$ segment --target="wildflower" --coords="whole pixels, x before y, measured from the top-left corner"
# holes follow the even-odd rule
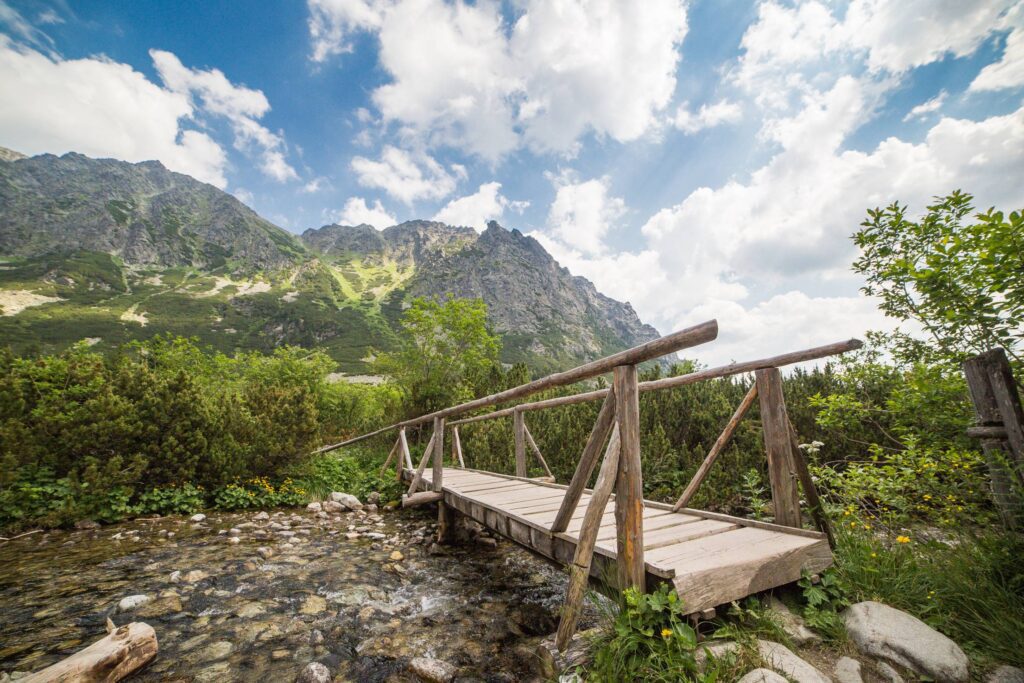
[[[863,527],[865,530],[869,530],[872,528],[870,524],[864,524]]]
[[[923,497],[925,501],[931,500],[932,496],[929,494],[925,494]]]
[[[850,527],[852,528],[856,528],[857,524],[855,521],[851,521],[850,523]]]
[[[904,535],[899,535],[896,539],[897,542],[903,544],[909,543],[911,539],[908,537]]]
[[[877,558],[877,553],[873,552],[871,552],[870,555],[871,558]]]
[[[673,632],[671,629],[667,628],[663,628],[661,632],[661,636],[664,638],[667,638],[671,636]]]

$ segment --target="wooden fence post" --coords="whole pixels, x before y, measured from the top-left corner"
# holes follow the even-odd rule
[[[457,425],[452,428],[452,447],[453,455],[458,463],[459,467],[465,468],[465,464],[461,444],[459,429]]]
[[[434,432],[433,439],[433,449],[432,490],[436,492],[442,491],[443,479],[443,462],[444,452],[443,448],[444,442],[445,418],[436,417],[433,423]]]
[[[976,426],[968,429],[968,435],[980,438],[990,477],[992,498],[1005,527],[1016,530],[1021,524],[1020,498],[1024,496],[1024,455],[1015,451],[1011,434],[1020,430],[1020,402],[1005,353],[999,348],[964,361],[963,368],[977,419]],[[1014,489],[1021,493],[1015,497]]]
[[[788,415],[785,404],[780,373],[776,367],[755,371],[765,445],[767,454],[769,475],[774,511],[775,524],[801,528],[801,519],[796,469],[792,457]]]
[[[565,531],[596,464],[614,421],[616,400],[613,386],[606,396],[573,475],[551,529],[552,534]]]
[[[514,410],[513,415],[514,446],[515,458],[515,474],[519,477],[527,477],[525,431],[525,420],[523,412],[519,410]]]
[[[635,365],[615,366],[613,373],[614,393],[616,397],[615,410],[616,425],[619,431],[620,453],[616,486],[615,513],[617,532],[617,551],[618,581],[620,590],[632,587],[645,592],[645,574],[643,528],[643,514],[644,510],[639,425],[639,399],[637,369]]]

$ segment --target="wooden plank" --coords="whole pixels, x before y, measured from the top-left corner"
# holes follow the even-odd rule
[[[538,500],[528,500],[517,503],[511,503],[507,505],[508,509],[524,513],[547,512],[556,512],[560,506],[563,497],[557,494],[550,496],[550,497]]]
[[[515,411],[513,414],[514,457],[515,457],[515,471],[517,476],[523,477],[527,476],[526,457],[525,430],[525,422],[521,411]]]
[[[429,440],[419,463],[407,493],[410,494],[415,493],[419,486],[422,480],[427,460],[432,454],[433,443],[436,436],[436,431]]]
[[[801,523],[797,478],[791,457],[790,442],[788,427],[789,421],[784,399],[780,372],[775,368],[757,370],[756,375],[764,440],[767,454],[769,476],[774,512],[774,520],[777,524],[799,528]]]
[[[461,444],[459,430],[457,426],[454,426],[452,435],[453,439],[452,444],[453,454],[460,467],[465,467],[464,459]]]
[[[498,480],[498,482],[488,481],[477,481],[466,485],[460,489],[464,493],[471,495],[490,492],[496,492],[506,490],[528,490],[534,488],[528,482],[511,482]]]
[[[610,391],[605,399],[590,433],[571,481],[567,489],[563,505],[552,525],[552,532],[564,531],[570,519],[589,480],[616,416],[616,401],[614,391]]]
[[[712,466],[731,439],[740,422],[752,405],[757,395],[757,382],[752,385],[720,435],[716,440],[711,449],[682,494],[673,507],[674,510],[679,510],[687,505],[707,476]]]
[[[602,517],[618,475],[620,446],[619,441],[619,429],[617,424],[613,429],[590,501],[588,503],[575,550],[573,561],[569,568],[569,582],[556,636],[556,644],[559,651],[564,651],[577,626],[579,615],[589,582],[590,569]]]
[[[496,505],[509,504],[548,499],[563,498],[558,493],[538,488],[530,490],[517,491],[482,492],[473,494],[474,498],[486,501]]]
[[[646,576],[644,563],[643,516],[644,509],[639,426],[638,375],[634,364],[615,367],[613,377],[617,424],[620,441],[620,453],[616,483],[615,509],[618,532],[618,545],[617,558],[619,586],[624,588],[635,587],[644,593]]]
[[[709,557],[721,555],[731,558],[770,556],[773,545],[790,543],[790,539],[796,539],[791,542],[801,546],[815,543],[815,540],[753,528],[738,528],[722,534],[683,542],[676,545],[651,551],[652,560],[662,565],[669,565],[675,567],[678,573],[683,566],[696,558]]]
[[[703,520],[698,522],[663,529],[649,534],[645,528],[645,550],[651,562],[657,564],[657,557],[649,555],[649,551],[670,547],[685,542],[742,528],[733,524],[711,520]]]
[[[444,456],[444,451],[443,446],[445,430],[445,423],[443,417],[436,417],[433,426],[434,432],[433,455],[433,473],[431,482],[433,490],[438,492],[442,491],[444,466],[443,462]]]
[[[384,473],[387,469],[396,453],[399,449],[400,445],[400,440],[396,438],[396,440],[379,472],[379,476],[383,477]]]
[[[402,507],[407,508],[416,506],[440,501],[444,498],[444,494],[440,492],[430,491],[423,491],[408,495],[402,496]]]
[[[554,482],[554,477],[529,428],[526,424],[524,417],[523,422],[524,433],[527,443],[545,471],[547,476]]]
[[[399,432],[399,439],[401,443],[401,447],[404,458],[404,462],[406,467],[411,470],[413,466],[411,455],[407,440],[406,432],[405,428],[401,428]]]

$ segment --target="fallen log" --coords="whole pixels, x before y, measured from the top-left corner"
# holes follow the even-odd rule
[[[402,496],[402,507],[406,508],[441,501],[443,500],[444,496],[443,492],[427,491],[424,491]]]
[[[112,683],[123,679],[147,664],[159,652],[154,628],[142,622],[133,622],[111,630],[112,623],[108,622],[108,635],[73,655],[45,669],[22,678],[23,683]]]

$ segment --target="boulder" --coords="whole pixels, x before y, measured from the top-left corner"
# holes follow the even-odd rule
[[[720,660],[734,653],[738,652],[739,647],[736,642],[725,640],[720,640],[707,643],[702,643],[698,645],[695,654],[695,660],[698,667],[702,672],[709,656],[716,660]]]
[[[557,651],[554,634],[541,641],[536,650],[536,656],[541,676],[549,680],[557,680],[561,674],[565,671],[589,664],[591,657],[591,638],[596,632],[596,628],[588,631],[574,633],[564,653]]]
[[[262,511],[254,515],[253,519],[257,521],[262,521],[269,520],[270,516],[266,511]]]
[[[339,503],[349,510],[361,510],[363,507],[362,503],[354,496],[346,493],[338,492],[332,492],[330,496],[330,500]]]
[[[324,664],[317,662],[311,662],[302,670],[296,679],[297,683],[331,683],[332,679],[330,671]]]
[[[369,494],[366,501],[369,505],[378,505],[380,501],[381,496],[379,492],[374,491]]]
[[[124,597],[118,602],[118,611],[125,612],[133,610],[152,601],[152,597],[144,594],[137,594]]]
[[[790,611],[785,604],[773,596],[769,600],[769,609],[776,622],[795,645],[801,646],[815,642],[820,642],[821,638],[807,627],[802,618]]]
[[[771,641],[758,640],[758,651],[765,663],[771,668],[797,683],[832,683],[830,678],[822,673],[812,665],[799,657],[785,646]]]
[[[328,513],[335,512],[343,512],[348,509],[341,503],[333,500],[328,500],[323,502],[322,506],[324,511]]]
[[[409,664],[409,669],[422,680],[431,683],[448,683],[454,679],[457,671],[454,666],[446,662],[431,658],[419,657],[411,660]]]
[[[78,520],[74,525],[75,529],[82,530],[91,530],[99,528],[100,524],[92,520],[88,519]]]
[[[1024,670],[1013,666],[1003,665],[991,672],[985,680],[988,683],[1024,683]]]
[[[190,517],[190,521],[194,523],[200,523],[206,520],[206,514],[198,513]]]
[[[322,510],[322,504],[318,502],[312,502],[307,505],[307,510],[318,512]]]
[[[836,663],[834,671],[836,680],[840,683],[862,683],[861,664],[860,662],[850,657],[844,656],[839,659]]]
[[[848,635],[862,653],[896,664],[933,679],[938,683],[966,683],[969,679],[969,662],[967,656],[956,643],[911,615],[881,603],[869,601],[852,605],[843,615]]]
[[[788,683],[786,679],[773,671],[769,669],[759,668],[751,671],[744,675],[737,683]]]
[[[887,683],[905,683],[903,677],[890,665],[883,661],[875,661],[875,668],[876,672],[881,679]]]

